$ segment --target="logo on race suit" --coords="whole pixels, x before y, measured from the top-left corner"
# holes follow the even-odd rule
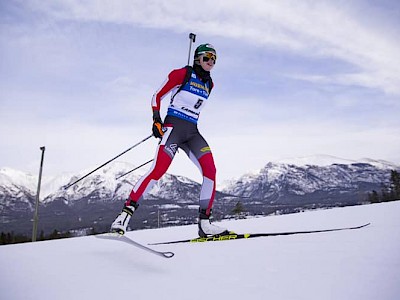
[[[170,146],[165,147],[165,149],[170,155],[172,158],[176,153],[178,148],[177,144],[173,143],[173,144],[168,145]]]
[[[199,150],[204,153],[204,152],[211,151],[210,147],[209,146],[205,146],[207,147],[203,147],[202,149]]]

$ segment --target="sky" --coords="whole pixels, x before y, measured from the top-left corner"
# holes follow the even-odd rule
[[[78,1],[0,0],[0,167],[8,167],[36,174],[39,169],[42,145],[46,147],[43,175],[48,176],[77,172],[96,167],[117,155],[151,134],[152,117],[150,105],[151,97],[164,81],[168,73],[187,64],[189,53],[189,32],[197,35],[192,50],[199,44],[209,42],[216,47],[218,58],[212,74],[215,86],[208,103],[200,116],[199,129],[210,145],[216,162],[218,183],[261,168],[270,161],[323,154],[349,159],[374,158],[400,164],[400,2],[359,0],[351,1],[263,1],[257,0],[235,1],[204,1],[194,4],[190,1],[119,0],[111,1]],[[119,159],[137,165],[153,158],[157,142],[155,138],[140,145]],[[169,170],[170,174],[187,176],[196,181],[202,180],[198,171],[181,150]],[[161,113],[165,114],[169,100],[164,98]]]

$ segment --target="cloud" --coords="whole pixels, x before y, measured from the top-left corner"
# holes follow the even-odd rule
[[[212,148],[218,167],[218,172],[222,178],[231,178],[236,174],[259,169],[268,162],[298,156],[306,156],[321,153],[328,153],[334,156],[356,160],[366,157],[380,159],[384,158],[390,161],[398,162],[399,158],[398,149],[400,149],[400,131],[396,128],[364,128],[329,121],[320,123],[304,122],[290,122],[257,127],[257,130],[250,131],[246,134],[240,132],[236,133],[234,139],[230,136],[215,136],[211,131],[207,133],[208,140]],[[217,132],[222,132],[222,128],[218,128]],[[244,162],[238,164],[238,159]]]
[[[121,0],[112,2],[100,1],[54,1],[48,2],[32,1],[31,5],[36,9],[43,11],[57,18],[81,21],[90,21],[132,24],[146,27],[166,29],[181,32],[188,32],[194,30],[203,34],[226,37],[260,46],[276,48],[309,57],[330,57],[345,61],[357,67],[357,71],[349,73],[323,77],[325,81],[347,85],[357,85],[365,87],[382,89],[385,93],[400,95],[400,40],[386,34],[390,28],[376,26],[372,27],[358,16],[351,7],[343,2],[321,1],[271,1],[251,0],[234,2],[203,0],[200,6],[208,11],[204,14],[199,6],[194,8],[191,1],[127,1]]]
[[[218,166],[219,178],[228,178],[263,165],[268,161],[284,157],[326,153],[347,158],[371,157],[399,161],[398,119],[400,86],[398,67],[399,39],[393,39],[396,31],[388,30],[388,25],[399,21],[381,22],[375,18],[362,17],[354,10],[373,12],[362,0],[353,8],[345,1],[203,1],[199,5],[189,1],[54,1],[18,1],[19,14],[2,23],[1,48],[2,53],[0,110],[2,143],[0,164],[22,169],[28,166],[37,172],[39,146],[46,145],[46,169],[76,171],[102,162],[149,134],[151,125],[150,98],[170,70],[186,62],[187,44],[182,42],[189,32],[197,32],[199,42],[205,39],[216,42],[222,58],[213,72],[213,78],[216,85],[209,103],[202,114],[199,127],[213,148]],[[196,169],[181,152],[169,171],[191,177],[199,175]],[[125,159],[137,165],[153,155],[156,140],[144,151],[139,150]],[[162,104],[165,111],[168,99]]]
[[[126,149],[130,147],[150,134],[150,122],[136,122],[130,125],[111,124],[89,124],[83,117],[81,121],[64,118],[54,120],[39,117],[26,112],[22,112],[17,115],[2,115],[2,124],[13,124],[9,126],[0,126],[0,138],[3,143],[0,149],[0,166],[7,166],[36,173],[39,163],[39,146],[46,146],[46,175],[53,175],[61,172],[75,172],[85,168],[90,168],[101,164]],[[121,159],[138,165],[153,157],[154,150],[157,144],[156,138],[125,154]],[[14,119],[21,120],[15,123]]]

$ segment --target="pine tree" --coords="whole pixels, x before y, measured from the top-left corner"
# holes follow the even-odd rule
[[[244,207],[241,201],[238,201],[232,211],[232,213],[236,215],[236,216],[240,218],[244,217],[244,213],[245,211]]]
[[[391,200],[399,200],[400,198],[400,175],[397,171],[393,170],[391,172],[391,187],[390,185],[391,193]]]
[[[241,202],[242,201],[238,201],[235,206],[233,210],[231,211],[235,214],[239,214],[243,212],[244,210],[243,206]]]
[[[368,195],[368,201],[371,203],[377,203],[381,202],[379,195],[377,192],[378,191],[373,190],[371,194],[370,192]]]
[[[389,201],[400,200],[400,176],[399,172],[395,170],[391,170],[390,182],[389,186],[382,184],[381,195],[380,197],[376,191],[371,191],[373,192],[368,194],[368,200],[372,203],[386,202]]]
[[[52,233],[48,236],[48,239],[55,239],[59,238],[59,233],[55,228]]]
[[[1,232],[0,239],[0,245],[5,245],[6,243],[6,234],[3,232]]]
[[[45,238],[44,231],[42,230],[40,231],[39,240],[41,241],[45,240]]]

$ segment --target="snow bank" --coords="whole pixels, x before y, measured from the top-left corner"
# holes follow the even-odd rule
[[[282,299],[355,300],[398,299],[400,292],[400,201],[388,203],[332,209],[287,215],[221,222],[222,226],[238,232],[269,232],[334,228],[345,226],[353,226],[371,222],[370,226],[359,230],[291,236],[284,236],[200,244],[181,244],[153,246],[157,250],[176,252],[172,259],[164,259],[128,245],[112,241],[101,240],[91,236],[25,244],[0,246],[0,287],[2,299],[127,299],[203,299]],[[139,242],[146,243],[195,237],[197,226],[187,226],[129,232],[128,236]]]

